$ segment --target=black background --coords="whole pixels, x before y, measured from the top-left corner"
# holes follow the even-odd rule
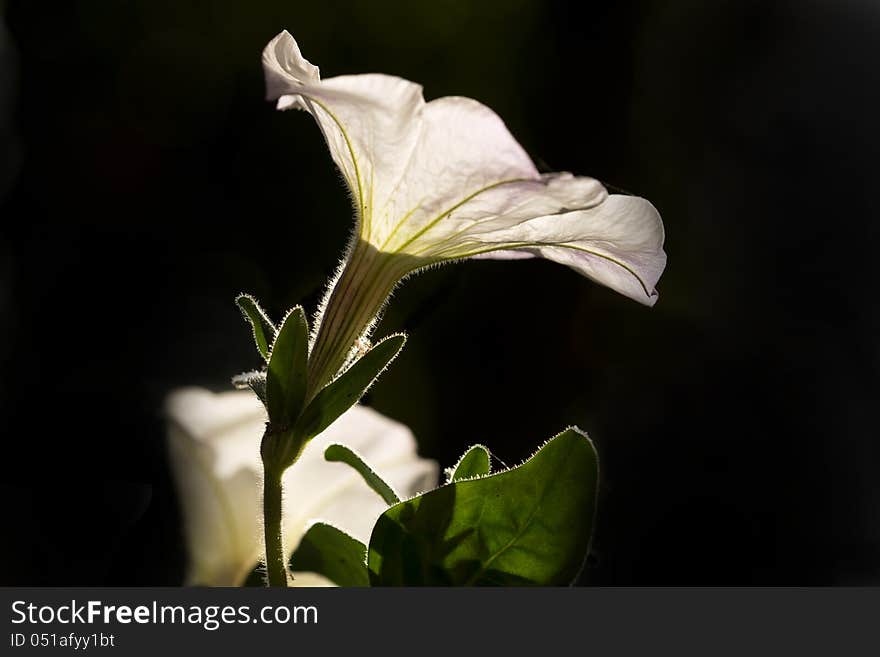
[[[880,393],[876,284],[880,10],[871,2],[540,2],[533,0],[315,3],[269,0],[72,2],[6,1],[0,88],[0,409],[3,539],[0,543],[0,584],[177,584],[182,579],[183,547],[159,408],[168,389],[193,383],[226,390],[231,375],[258,365],[246,328],[232,302],[239,290],[253,292],[276,316],[299,301],[313,308],[351,230],[350,204],[316,127],[306,114],[276,112],[264,101],[260,49],[286,27],[325,76],[376,70],[422,82],[428,99],[451,94],[475,97],[495,109],[542,168],[595,175],[612,187],[650,198],[665,218],[669,261],[655,309],[644,308],[549,262],[472,262],[422,274],[400,288],[376,335],[404,328],[411,336],[406,350],[366,401],[413,428],[423,453],[449,466],[471,442],[484,442],[509,464],[523,459],[542,441],[571,423],[588,430],[599,448],[603,471],[599,524],[584,584],[880,584],[880,447],[875,416]]]

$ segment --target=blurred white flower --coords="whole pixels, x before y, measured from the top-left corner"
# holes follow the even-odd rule
[[[650,202],[634,196],[610,195],[597,180],[565,173],[541,174],[493,110],[467,97],[444,97],[425,103],[420,85],[400,78],[381,74],[345,75],[321,80],[319,69],[303,58],[295,40],[285,30],[268,44],[262,56],[269,100],[277,100],[278,109],[297,108],[310,112],[320,126],[332,156],[353,194],[357,226],[345,267],[326,297],[310,363],[311,388],[318,390],[352,357],[351,346],[367,332],[394,286],[410,273],[441,262],[473,257],[504,258],[541,257],[560,262],[588,277],[642,303],[652,306],[658,297],[655,287],[665,266],[663,223]]]
[[[173,473],[177,484],[188,550],[187,584],[194,585],[239,586],[262,557],[260,487],[262,472],[259,449],[266,421],[265,408],[251,391],[212,392],[198,388],[181,388],[168,396],[165,409],[169,425],[168,441]],[[438,468],[435,462],[417,457],[415,439],[407,427],[359,404],[348,411],[308,445],[300,458],[284,475],[283,531],[286,548],[292,552],[312,520],[324,519],[367,544],[375,520],[388,507],[349,466],[324,461],[323,452],[330,443],[342,443],[356,450],[404,498],[437,485]],[[329,583],[318,575],[296,572],[294,585],[311,586]]]

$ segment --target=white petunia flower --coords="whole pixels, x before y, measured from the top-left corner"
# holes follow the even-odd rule
[[[660,215],[645,198],[609,194],[597,180],[565,173],[541,174],[493,110],[467,97],[444,97],[425,103],[420,85],[400,78],[381,74],[345,75],[321,80],[318,68],[303,58],[295,40],[285,31],[273,39],[262,52],[268,97],[279,109],[300,108],[312,114],[324,134],[329,150],[352,192],[358,226],[343,269],[325,298],[310,361],[310,386],[315,391],[331,379],[350,357],[352,345],[367,332],[394,286],[410,273],[438,263],[471,257],[512,258],[537,256],[560,262],[588,277],[642,303],[652,306],[658,297],[655,287],[665,266],[664,233]]]
[[[168,396],[165,408],[169,423],[168,441],[172,467],[179,494],[188,553],[187,583],[193,585],[238,586],[262,557],[260,490],[262,471],[259,451],[266,420],[265,408],[251,391],[212,392],[198,388],[183,388]],[[360,453],[404,498],[436,486],[438,473],[437,463],[417,457],[415,441],[409,428],[359,404],[351,409],[307,445],[300,459],[284,473],[283,535],[287,549],[293,551],[312,520],[320,519],[339,527],[366,544],[377,518],[388,507],[351,467],[323,460],[323,451],[330,443],[343,443]],[[294,585],[318,585],[327,581],[311,573],[295,573]]]

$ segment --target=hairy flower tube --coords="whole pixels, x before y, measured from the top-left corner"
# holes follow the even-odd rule
[[[179,496],[188,555],[186,580],[189,585],[239,586],[259,561],[261,553],[259,484],[261,473],[259,447],[266,420],[266,410],[252,393],[243,391],[216,393],[200,388],[182,388],[171,393],[165,402],[170,460]],[[435,486],[439,470],[436,462],[417,457],[415,439],[407,427],[359,404],[341,416],[338,421],[310,442],[297,462],[283,473],[284,491],[297,503],[285,506],[283,529],[288,558],[311,522],[317,519],[334,525],[366,543],[376,519],[388,506],[349,466],[325,461],[323,451],[331,443],[343,443],[358,451],[404,498]],[[295,585],[315,585],[321,578],[297,572],[294,578]]]
[[[633,196],[609,194],[599,181],[566,173],[541,174],[493,110],[467,97],[443,97],[425,103],[420,84],[384,74],[345,75],[321,80],[319,69],[303,57],[295,40],[286,30],[273,39],[262,52],[268,99],[277,101],[278,109],[300,108],[312,114],[324,135],[332,157],[350,188],[355,208],[356,228],[342,267],[328,289],[315,324],[309,361],[309,388],[313,395],[331,380],[353,356],[356,341],[367,336],[392,289],[409,274],[440,263],[474,257],[505,259],[538,256],[564,264],[585,276],[643,304],[653,305],[657,298],[655,287],[665,266],[663,223],[649,201]]]

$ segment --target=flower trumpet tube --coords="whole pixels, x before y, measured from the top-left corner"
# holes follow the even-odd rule
[[[322,79],[318,68],[305,59],[292,35],[284,31],[269,43],[262,54],[268,98],[277,102],[278,109],[302,108],[313,116],[322,131],[332,157],[346,181],[353,198],[356,226],[343,266],[327,292],[314,328],[309,368],[309,388],[313,395],[331,380],[350,359],[357,340],[367,336],[391,291],[406,275],[439,263],[477,257],[499,259],[542,257],[564,264],[585,276],[645,305],[657,302],[656,286],[665,266],[663,225],[657,210],[644,198],[609,194],[598,180],[565,173],[541,174],[493,110],[470,98],[446,97],[425,102],[420,85],[397,77],[379,74],[346,75]]]

